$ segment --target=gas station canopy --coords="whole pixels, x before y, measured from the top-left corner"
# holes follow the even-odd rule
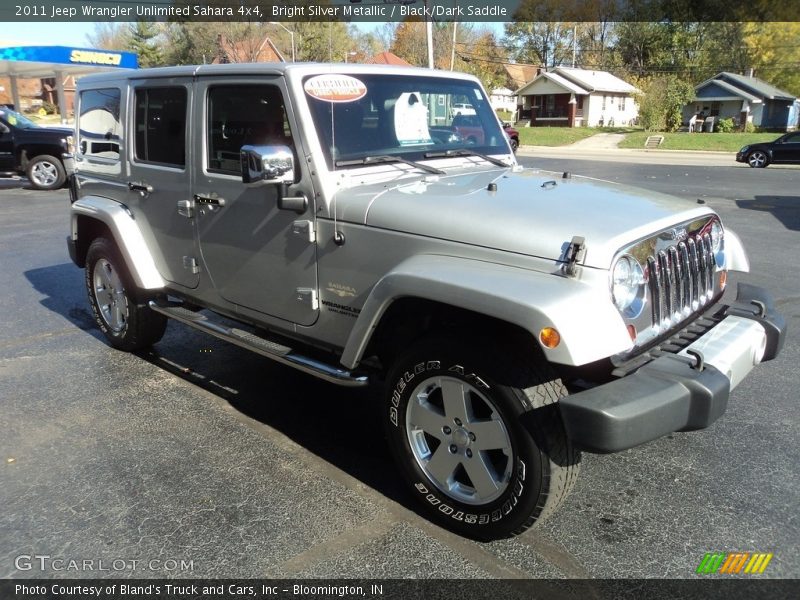
[[[6,77],[10,79],[12,97],[15,105],[19,108],[20,102],[16,83],[18,78],[44,78],[55,77],[57,89],[59,108],[64,107],[63,79],[67,76],[73,76],[121,68],[134,69],[138,68],[138,58],[135,53],[96,49],[76,48],[61,46],[27,46],[0,48],[0,77]]]

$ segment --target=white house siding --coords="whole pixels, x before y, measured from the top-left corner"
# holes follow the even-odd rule
[[[612,117],[614,126],[626,126],[634,119],[638,117],[638,107],[632,97],[626,95],[596,92],[585,98],[583,112],[585,119],[584,126],[598,126],[602,117],[604,126],[610,126]],[[621,110],[621,104],[624,97],[624,110]],[[604,94],[606,99],[604,110],[603,101]]]

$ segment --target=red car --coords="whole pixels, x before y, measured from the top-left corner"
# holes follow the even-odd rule
[[[484,141],[484,132],[480,120],[477,116],[460,114],[455,116],[452,121],[452,130],[468,143],[481,145]],[[508,123],[503,123],[503,129],[509,139],[512,150],[516,152],[519,145],[519,132]]]

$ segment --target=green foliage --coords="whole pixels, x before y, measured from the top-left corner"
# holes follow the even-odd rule
[[[716,123],[715,131],[721,133],[729,133],[733,132],[735,128],[735,124],[733,118],[727,118],[721,119]]]
[[[682,123],[682,108],[694,97],[694,89],[691,83],[672,75],[667,75],[639,81],[638,86],[641,92],[636,99],[639,106],[639,119],[640,123],[646,131],[676,131]]]
[[[744,131],[746,133],[753,133],[757,130],[756,129],[754,125],[751,121],[747,121],[745,124]]]
[[[46,101],[42,102],[42,107],[48,115],[55,114],[59,111],[56,105],[50,102]]]
[[[156,23],[144,21],[138,21],[130,25],[127,44],[128,44],[128,50],[137,53],[139,66],[144,68],[149,67],[160,66],[164,64],[164,58],[158,38],[160,32]]]
[[[500,109],[496,109],[496,113],[499,119],[503,122],[510,122],[513,118],[515,114],[510,111]]]

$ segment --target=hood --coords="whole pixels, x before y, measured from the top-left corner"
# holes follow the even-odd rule
[[[38,128],[20,129],[18,131],[19,135],[32,140],[58,140],[74,134],[74,130],[72,129],[60,127],[36,127]]]
[[[610,267],[613,257],[622,247],[679,223],[712,213],[708,207],[701,207],[689,201],[658,193],[577,176],[562,180],[561,174],[527,169],[519,171],[493,169],[467,172],[459,169],[449,171],[448,175],[421,177],[411,181],[363,185],[342,190],[336,197],[338,218],[346,221],[357,222],[384,229],[442,239],[554,260],[562,259],[573,236],[583,236],[587,247],[583,265],[606,269]]]

